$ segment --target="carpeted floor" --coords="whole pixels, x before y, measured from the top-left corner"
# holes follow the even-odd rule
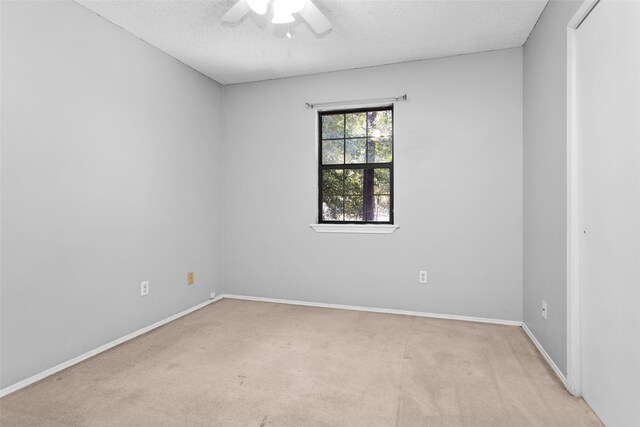
[[[570,396],[519,327],[235,300],[222,300],[1,399],[1,427],[20,426],[457,426],[567,426],[602,425],[584,401]]]

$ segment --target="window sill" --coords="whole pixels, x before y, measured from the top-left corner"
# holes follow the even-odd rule
[[[389,234],[394,232],[400,226],[389,224],[312,224],[309,226],[319,233],[346,233],[369,234]]]

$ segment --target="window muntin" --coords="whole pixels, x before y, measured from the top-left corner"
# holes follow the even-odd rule
[[[319,191],[318,223],[376,223],[393,224],[393,105],[373,108],[319,112]]]

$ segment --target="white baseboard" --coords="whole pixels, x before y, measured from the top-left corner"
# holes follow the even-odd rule
[[[567,380],[565,376],[548,354],[537,339],[530,330],[527,325],[523,321],[522,327],[525,332],[543,357],[547,363],[552,369],[564,386],[568,390]]]
[[[132,333],[103,345],[92,350],[28,378],[12,385],[6,387],[0,390],[0,397],[3,397],[14,392],[74,365],[123,343],[130,340],[190,313],[206,306],[223,298],[223,295],[219,295],[217,298],[211,299],[166,318],[146,327],[140,329]]]
[[[0,397],[5,396],[85,360],[161,326],[212,303],[224,298],[255,301],[285,304],[315,307],[402,315],[442,319],[474,322],[522,327],[559,378],[566,385],[566,379],[527,327],[520,321],[445,314],[393,309],[345,305],[339,304],[319,303],[293,300],[226,294],[221,294],[215,298],[204,302],[115,340],[33,376],[0,390]]]
[[[369,307],[335,304],[311,302],[292,300],[249,296],[229,294],[224,294],[223,298],[246,300],[275,303],[316,307],[361,311],[391,314],[407,315],[412,316],[433,318],[466,321],[504,325],[515,326],[522,326],[522,322],[520,321],[498,319],[475,317],[456,315],[433,313],[414,311],[393,309]]]

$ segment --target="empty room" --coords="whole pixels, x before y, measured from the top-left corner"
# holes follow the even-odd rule
[[[0,426],[35,426],[640,426],[640,0],[0,0]]]

